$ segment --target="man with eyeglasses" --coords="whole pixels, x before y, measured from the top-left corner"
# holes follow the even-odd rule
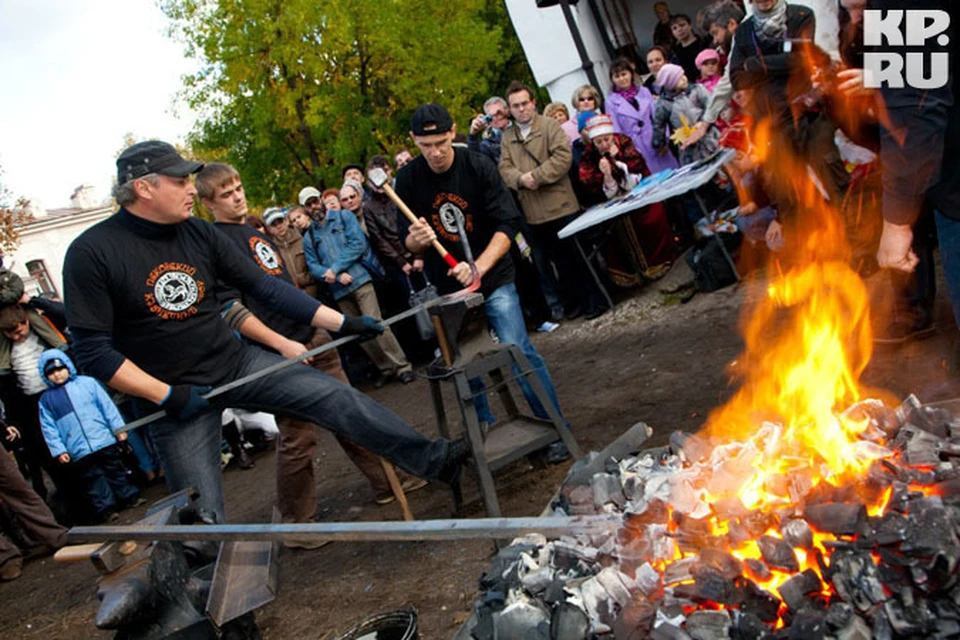
[[[494,96],[485,101],[482,115],[478,115],[471,123],[468,138],[468,150],[482,153],[491,159],[495,164],[499,163],[501,155],[501,141],[503,132],[510,123],[508,103],[502,97]]]

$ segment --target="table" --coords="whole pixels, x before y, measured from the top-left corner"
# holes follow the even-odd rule
[[[584,251],[576,235],[581,232],[641,208],[679,196],[703,186],[713,179],[722,166],[733,159],[736,152],[731,149],[720,149],[708,158],[686,165],[675,170],[667,170],[645,178],[629,193],[623,196],[591,207],[558,232],[558,237],[562,239],[572,237],[594,280],[604,295],[609,305],[613,306],[612,300],[599,278],[588,256]],[[702,200],[698,197],[701,208],[705,208]]]

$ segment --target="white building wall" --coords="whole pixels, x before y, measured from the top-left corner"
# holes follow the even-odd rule
[[[548,91],[552,100],[568,104],[574,89],[588,82],[568,27],[559,6],[538,9],[534,0],[506,0],[507,8],[537,83]],[[585,2],[580,2],[570,8],[580,30],[588,55],[594,64],[594,70],[604,96],[610,89],[608,74],[609,60],[601,38],[603,26],[597,24]],[[838,26],[836,0],[790,0],[798,4],[808,5],[815,10],[817,21],[817,43],[832,55],[836,55]],[[639,48],[644,51],[651,46],[656,17],[653,11],[653,0],[627,2]],[[698,11],[709,4],[710,0],[667,0],[672,13],[687,13],[696,23]]]
[[[26,263],[35,260],[43,260],[49,275],[59,295],[63,296],[62,272],[65,254],[72,241],[88,228],[111,215],[112,209],[102,208],[57,218],[40,219],[22,230],[19,247],[11,254],[4,256],[4,266],[10,268],[24,279],[26,292],[34,295],[39,293],[38,285],[29,275]]]

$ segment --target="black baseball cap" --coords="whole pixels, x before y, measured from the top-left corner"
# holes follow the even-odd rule
[[[364,169],[362,165],[353,163],[347,165],[343,167],[341,176],[345,176],[346,172],[352,169],[356,169],[362,174],[364,173]]]
[[[198,172],[205,166],[201,163],[184,159],[171,144],[156,140],[152,140],[135,144],[123,151],[117,159],[118,182],[122,184],[149,174],[157,174],[175,177],[184,177]]]
[[[440,134],[445,133],[451,130],[454,123],[448,111],[441,105],[434,103],[429,103],[419,106],[413,114],[411,126],[412,133],[419,136]]]
[[[65,363],[61,359],[57,358],[52,358],[45,363],[43,370],[44,375],[49,375],[53,371],[59,369],[66,369],[67,367]]]

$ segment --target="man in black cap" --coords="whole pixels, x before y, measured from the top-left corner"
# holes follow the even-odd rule
[[[190,217],[196,191],[190,177],[204,166],[184,159],[170,144],[151,140],[128,148],[117,158],[118,179],[114,194],[120,208],[118,213],[81,234],[68,249],[64,270],[67,316],[75,337],[74,354],[88,373],[139,400],[144,410],[163,409],[169,416],[150,425],[171,491],[194,487],[200,492],[200,506],[225,519],[219,468],[220,410],[225,407],[264,410],[313,422],[349,438],[414,475],[430,480],[450,481],[457,476],[466,453],[463,443],[426,439],[390,411],[360,393],[308,367],[296,364],[207,400],[203,396],[214,386],[219,386],[283,361],[280,356],[238,341],[223,320],[212,287],[220,281],[299,322],[345,334],[378,335],[384,327],[374,318],[343,316],[260,269],[209,223]]]
[[[349,180],[354,180],[359,183],[360,183],[364,191],[364,199],[369,198],[372,192],[366,180],[364,172],[363,165],[352,163],[344,166],[342,173],[343,183],[345,183]]]
[[[440,105],[431,103],[419,106],[413,116],[410,134],[422,153],[398,172],[395,190],[414,212],[424,215],[416,223],[404,226],[400,234],[412,254],[424,255],[425,270],[442,295],[472,284],[473,275],[464,253],[458,228],[458,219],[465,230],[481,279],[487,317],[501,343],[516,344],[531,363],[558,412],[560,408],[553,384],[543,359],[529,339],[515,284],[515,268],[509,253],[511,240],[516,234],[521,214],[492,162],[485,155],[453,147],[456,126],[447,110]],[[534,413],[545,420],[550,417],[525,379],[520,377],[518,382]],[[451,269],[429,245],[437,238],[460,263]],[[483,394],[474,396],[479,420],[491,423],[495,420]]]

